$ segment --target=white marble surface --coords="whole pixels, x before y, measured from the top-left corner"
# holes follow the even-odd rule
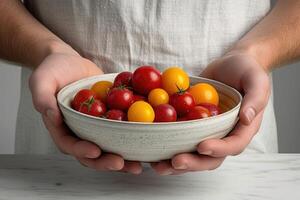
[[[139,176],[120,173],[109,173],[97,172],[83,167],[75,161],[67,157],[8,155],[0,155],[0,200],[13,200],[60,199],[69,200],[86,199],[90,200],[101,199],[131,200],[152,199],[174,200],[179,199],[205,199],[222,200],[249,199],[253,200],[258,199],[287,199],[300,199],[300,154],[269,154],[265,155],[246,155],[228,158],[220,168],[214,171],[192,173],[184,175],[163,177],[155,175],[148,167],[143,174]]]

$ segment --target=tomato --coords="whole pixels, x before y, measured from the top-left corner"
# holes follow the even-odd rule
[[[176,120],[179,121],[188,121],[188,118],[185,116],[181,117],[180,117]]]
[[[218,106],[219,102],[219,97],[218,93],[215,88],[211,85],[206,83],[198,83],[190,88],[189,91],[193,96],[195,99],[196,104],[198,105],[201,103],[210,103],[215,105]]]
[[[155,117],[155,114],[153,109],[149,103],[142,101],[138,101],[134,103],[133,103],[128,110],[127,117],[128,117],[128,121],[141,122],[153,122]]]
[[[140,101],[146,101],[146,97],[136,94],[134,94],[133,97],[133,102]]]
[[[147,96],[150,91],[156,88],[160,88],[161,86],[161,75],[159,71],[155,68],[151,66],[141,66],[135,70],[133,74],[132,81],[133,90],[142,95],[143,95]]]
[[[155,122],[173,122],[177,120],[177,115],[176,111],[173,106],[172,106],[168,104],[160,104],[154,108],[155,116]]]
[[[109,110],[106,114],[106,118],[109,119],[122,121],[126,121],[127,120],[127,116],[126,115],[123,111],[115,109],[111,109],[113,110]]]
[[[110,109],[113,109],[126,110],[130,107],[133,102],[133,95],[132,91],[122,87],[117,87],[119,88],[114,88],[108,93],[107,100],[107,104]]]
[[[86,101],[90,100],[92,98],[96,98],[96,94],[91,90],[87,89],[83,89],[76,93],[76,94],[71,103],[72,108],[78,111],[82,103],[84,103]]]
[[[192,95],[189,93],[185,91],[180,91],[182,92],[176,93],[170,96],[170,100],[169,103],[174,107],[176,111],[179,116],[183,116],[184,115],[195,106],[195,101]]]
[[[177,92],[179,92],[179,88],[181,90],[186,90],[189,88],[189,84],[190,84],[189,78],[185,71],[178,67],[170,67],[163,72],[162,77],[162,88],[167,91],[169,95],[171,95]]]
[[[113,82],[107,81],[100,81],[96,82],[96,83],[92,85],[91,90],[95,92],[96,94],[96,98],[100,99],[102,102],[106,102],[107,95],[109,91],[113,84],[111,83]]]
[[[148,96],[148,101],[153,107],[157,106],[161,104],[167,104],[169,101],[169,97],[168,93],[164,90],[160,88],[156,88],[156,89],[151,90]]]
[[[201,103],[198,105],[206,108],[210,111],[211,116],[215,116],[221,114],[221,109],[217,106],[213,104],[207,103]]]
[[[122,72],[120,73],[115,77],[113,87],[117,87],[122,86],[131,87],[132,76],[133,76],[132,72],[131,72],[125,71],[127,72]]]
[[[93,98],[90,98],[92,99],[85,101],[87,102],[82,103],[78,111],[82,113],[84,113],[93,116],[99,117],[103,115],[106,111],[106,107],[105,104],[98,100]]]
[[[210,114],[209,110],[204,107],[200,106],[196,106],[190,110],[187,114],[186,116],[188,120],[192,120],[206,118],[210,116]]]

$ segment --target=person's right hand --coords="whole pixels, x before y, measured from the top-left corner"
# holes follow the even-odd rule
[[[98,170],[107,170],[127,172],[135,174],[141,173],[142,169],[141,164],[137,162],[133,162],[125,161],[121,156],[107,153],[102,153],[98,146],[90,142],[82,140],[76,137],[64,123],[59,109],[57,104],[56,95],[59,90],[66,85],[82,78],[103,73],[94,63],[82,57],[70,47],[70,50],[57,53],[52,53],[45,58],[32,74],[29,80],[29,84],[32,95],[33,103],[37,111],[41,113],[45,125],[58,148],[62,152],[74,156],[82,165]]]

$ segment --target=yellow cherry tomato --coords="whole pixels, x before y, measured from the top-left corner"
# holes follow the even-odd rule
[[[134,103],[129,107],[127,115],[128,119],[128,121],[139,122],[152,122],[154,121],[155,115],[154,111],[150,104],[144,101],[138,101]]]
[[[206,83],[198,83],[190,88],[189,91],[192,95],[194,98],[197,105],[201,103],[210,103],[215,105],[218,106],[219,102],[219,97],[218,93],[215,88],[211,85]]]
[[[105,102],[106,100],[107,95],[110,89],[113,85],[113,83],[109,81],[99,81],[95,83],[91,88],[91,90],[95,92],[96,93],[96,97],[102,101]]]
[[[156,88],[156,89],[151,90],[148,96],[148,101],[153,107],[157,106],[161,104],[167,104],[169,101],[169,97],[168,93],[164,90],[160,88]]]
[[[162,75],[162,88],[167,91],[168,94],[171,95],[179,91],[179,89],[182,90],[187,90],[189,87],[190,82],[187,73],[182,69],[178,67],[174,66],[175,67],[171,67],[165,70]]]

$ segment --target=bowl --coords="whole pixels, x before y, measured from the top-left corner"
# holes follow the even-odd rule
[[[84,88],[90,88],[95,82],[103,80],[113,81],[117,73],[94,76],[79,80],[66,86],[60,90],[57,96],[59,106],[63,115],[65,122],[68,126],[78,137],[92,142],[98,145],[103,151],[114,153],[120,155],[126,160],[148,162],[153,162],[172,158],[176,154],[195,151],[198,144],[202,141],[211,138],[221,138],[227,135],[235,125],[238,120],[238,115],[241,104],[242,96],[238,91],[231,87],[217,81],[204,78],[191,76],[190,79],[192,85],[201,82],[212,84],[217,90],[220,98],[220,106],[223,113],[219,115],[202,119],[187,121],[160,123],[145,123],[137,122],[117,121],[90,116],[79,112],[70,107],[70,102],[78,91]]]

